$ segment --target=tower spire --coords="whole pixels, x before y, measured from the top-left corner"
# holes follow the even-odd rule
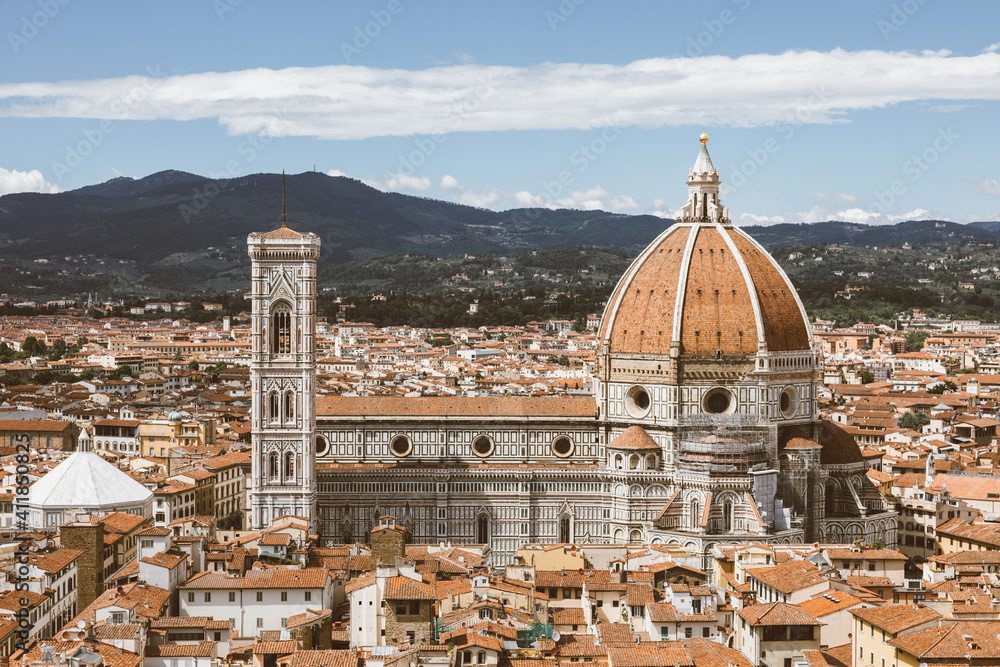
[[[708,136],[703,126],[703,131],[699,138],[701,146],[694,165],[690,170],[687,184],[689,188],[689,197],[687,202],[681,210],[680,219],[684,221],[696,221],[715,224],[729,224],[728,207],[722,206],[719,198],[720,192],[720,183],[718,171],[714,166],[707,149]]]
[[[282,207],[281,228],[287,228],[286,207],[285,180],[285,171],[283,168],[282,175]]]

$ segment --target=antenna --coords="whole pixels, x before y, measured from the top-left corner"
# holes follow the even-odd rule
[[[281,228],[287,228],[286,208],[285,199],[286,201],[285,190],[285,171],[283,168],[282,175],[282,221]]]

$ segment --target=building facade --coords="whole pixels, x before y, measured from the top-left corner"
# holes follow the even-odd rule
[[[297,233],[286,226],[283,213],[282,226],[270,232],[250,235],[248,243],[252,266],[251,386],[252,390],[252,474],[250,498],[251,528],[258,529],[268,525],[274,517],[292,515],[315,519],[316,491],[315,466],[316,391],[315,324],[316,269],[320,245],[318,235]]]
[[[689,197],[676,224],[662,233],[629,267],[610,298],[599,331],[594,397],[540,398],[480,397],[418,398],[326,396],[317,401],[313,453],[317,462],[315,519],[323,539],[331,543],[365,541],[382,516],[393,515],[416,542],[489,544],[496,565],[510,564],[517,548],[525,542],[646,542],[683,545],[705,555],[716,544],[734,542],[866,541],[895,547],[896,517],[865,478],[866,464],[856,443],[840,428],[817,417],[817,387],[821,366],[802,304],[786,275],[764,249],[731,223],[719,199],[719,178],[702,135],[700,152],[688,178]],[[256,352],[268,340],[266,326],[276,297],[254,260],[255,368],[260,381],[272,370],[266,354]],[[254,381],[254,423],[257,430],[271,389]],[[264,484],[267,461],[255,435],[254,480]],[[255,509],[256,526],[267,518]],[[260,242],[251,235],[251,256]],[[269,270],[282,272],[280,260]],[[268,433],[262,420],[259,438]]]

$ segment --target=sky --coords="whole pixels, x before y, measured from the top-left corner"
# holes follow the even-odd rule
[[[837,220],[873,224],[932,218],[965,222],[1000,219],[1000,31],[1000,3],[932,0],[805,2],[706,0],[695,3],[617,0],[331,0],[318,1],[210,0],[161,1],[3,0],[0,11],[0,193],[65,191],[123,176],[137,178],[171,168],[220,179],[255,173],[317,171],[356,178],[378,188],[498,210],[530,206],[607,210],[672,218],[687,198],[685,181],[698,151],[703,126],[733,222],[740,225]]]

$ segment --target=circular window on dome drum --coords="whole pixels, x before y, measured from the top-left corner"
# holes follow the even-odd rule
[[[481,435],[475,438],[472,443],[473,452],[478,456],[482,457],[486,457],[493,453],[494,447],[493,441],[489,436]]]
[[[321,435],[317,435],[315,439],[315,447],[317,456],[321,456],[327,453],[329,447],[329,443],[326,437]]]
[[[702,406],[704,412],[716,414],[726,414],[735,411],[735,402],[732,393],[727,389],[720,387],[716,387],[707,392],[703,397]]]
[[[551,447],[554,454],[561,458],[566,458],[572,455],[574,448],[574,443],[568,436],[559,436],[553,440]]]
[[[404,457],[410,454],[412,450],[412,442],[406,435],[395,435],[390,442],[390,448],[393,454],[398,457]]]
[[[795,386],[786,386],[782,391],[779,398],[779,408],[784,418],[789,419],[795,416],[798,411],[799,405],[799,396]]]
[[[649,393],[642,387],[637,385],[630,388],[626,393],[624,402],[627,413],[633,417],[638,418],[644,417],[649,411],[651,403]]]

